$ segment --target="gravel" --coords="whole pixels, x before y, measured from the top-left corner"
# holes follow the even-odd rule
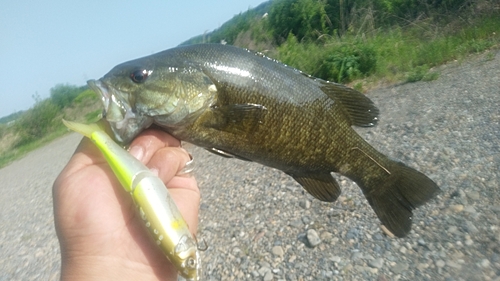
[[[202,255],[205,280],[486,280],[500,281],[500,172],[500,51],[492,58],[487,55],[474,56],[464,62],[456,62],[437,68],[441,75],[438,80],[393,86],[374,90],[368,94],[381,110],[380,123],[374,128],[356,129],[364,138],[380,151],[421,171],[433,179],[443,189],[437,198],[414,212],[413,231],[405,238],[390,238],[382,231],[378,220],[356,185],[344,177],[338,177],[343,193],[335,203],[320,202],[305,192],[293,179],[281,172],[258,164],[215,156],[199,148],[189,146],[197,165],[196,175],[202,194],[198,237],[207,241],[209,247]],[[70,157],[81,137],[72,134],[55,141],[0,170],[0,205],[2,209],[0,220],[0,280],[55,280],[59,278],[60,258],[58,244],[53,225],[51,194],[52,182]],[[319,243],[312,248],[310,238]]]

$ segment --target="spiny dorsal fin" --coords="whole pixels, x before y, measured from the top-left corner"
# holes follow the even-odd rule
[[[342,85],[330,82],[321,81],[321,90],[332,99],[341,103],[348,114],[352,125],[364,127],[370,127],[375,125],[378,121],[379,110],[370,99],[363,94],[355,90]]]

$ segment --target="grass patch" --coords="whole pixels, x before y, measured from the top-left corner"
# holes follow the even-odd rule
[[[450,61],[460,60],[471,54],[481,53],[500,45],[500,17],[477,18],[473,24],[462,23],[463,27],[443,27],[437,26],[431,22],[422,21],[407,27],[396,27],[385,29],[380,29],[364,34],[347,34],[341,37],[330,37],[321,42],[306,42],[300,43],[292,34],[278,49],[277,58],[287,64],[314,76],[327,80],[343,83],[348,83],[369,78],[373,80],[383,80],[391,82],[403,82],[430,81],[438,78],[440,73],[429,71],[434,67]]]
[[[45,100],[37,102],[34,107],[24,113],[12,125],[0,124],[0,168],[6,166],[11,162],[22,157],[31,151],[36,149],[68,133],[68,129],[61,123],[63,118],[78,122],[91,123],[98,120],[102,111],[100,102],[94,92],[83,91],[83,98],[78,99],[80,95],[73,101],[71,105],[62,109],[54,109],[54,105],[50,104],[50,100]]]

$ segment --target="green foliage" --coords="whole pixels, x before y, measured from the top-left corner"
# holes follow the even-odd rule
[[[412,71],[411,71],[407,74],[406,81],[407,82],[412,83],[410,82],[425,81],[431,81],[436,79],[439,77],[439,73],[430,71],[428,65],[423,65],[415,67]]]
[[[93,90],[87,89],[78,94],[78,96],[73,100],[73,104],[75,105],[79,105],[84,104],[88,102],[92,102],[98,99],[99,97]]]
[[[17,119],[18,118],[22,115],[24,111],[20,111],[13,113],[9,115],[5,116],[1,118],[0,119],[0,124],[6,124]]]
[[[49,130],[53,128],[56,121],[55,117],[59,114],[60,110],[58,106],[53,103],[50,99],[36,101],[34,107],[24,113],[16,122],[14,126],[15,130],[20,135],[16,146],[21,146],[39,139],[43,137]]]
[[[374,72],[376,68],[377,60],[376,52],[372,46],[362,42],[334,42],[330,44],[321,45],[310,43],[299,43],[294,35],[290,33],[285,43],[278,48],[279,54],[279,59],[286,64],[290,65],[316,77],[335,82],[349,82],[355,79],[364,77]]]
[[[325,58],[321,66],[320,71],[317,75],[324,79],[341,83],[349,82],[355,79],[361,78],[373,73],[376,67],[377,57],[376,59],[376,54],[373,48],[364,44],[355,43],[353,44],[344,44],[332,49]]]
[[[102,109],[97,109],[97,110],[87,113],[84,118],[86,123],[90,123],[97,122],[101,117]]]
[[[74,99],[82,92],[82,89],[79,87],[67,84],[59,84],[50,89],[50,98],[53,104],[57,106],[61,109],[71,104]]]
[[[5,124],[0,123],[0,139],[6,134],[7,130],[7,125]]]
[[[291,33],[301,41],[304,40],[314,40],[324,34],[329,34],[334,28],[326,11],[327,1],[307,0],[277,0],[272,3],[269,15],[269,25],[276,42],[280,43]]]
[[[239,34],[249,30],[254,24],[260,20],[265,13],[267,13],[272,2],[268,1],[261,4],[257,7],[236,15],[231,19],[225,23],[219,28],[211,32],[206,33],[192,38],[180,44],[181,45],[187,45],[203,43],[216,43],[227,42],[227,44],[233,45],[237,38]]]

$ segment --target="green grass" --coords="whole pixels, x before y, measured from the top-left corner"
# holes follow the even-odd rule
[[[36,149],[70,132],[62,123],[63,118],[79,122],[89,123],[96,122],[100,117],[102,111],[100,102],[96,94],[88,90],[86,90],[74,100],[70,106],[58,111],[56,115],[51,122],[45,122],[43,134],[34,136],[32,130],[25,131],[26,128],[19,128],[19,121],[23,121],[22,126],[42,126],[31,119],[40,119],[40,116],[46,115],[46,109],[51,109],[51,106],[45,107],[48,100],[43,101],[43,103],[38,103],[17,121],[14,125],[8,126],[4,124],[0,124],[0,145],[0,163],[0,168],[5,166],[13,161],[22,157],[31,151]],[[47,110],[51,113],[51,110]]]
[[[40,139],[15,147],[3,152],[0,156],[0,168],[7,165],[13,161],[18,159],[24,156],[28,153],[40,147],[41,147],[57,138],[62,136],[68,133],[68,130],[64,127],[61,127]]]
[[[341,83],[348,83],[362,79],[383,80],[391,82],[414,82],[422,80],[428,81],[438,79],[439,73],[433,72],[432,68],[450,61],[461,60],[471,54],[481,53],[492,48],[497,48],[500,44],[500,17],[488,17],[476,20],[474,24],[464,26],[454,31],[449,28],[436,26],[432,23],[422,22],[415,26],[403,28],[380,29],[367,34],[348,34],[340,38],[332,38],[320,43],[316,42],[300,43],[293,36],[289,36],[286,42],[278,48],[277,58],[287,64],[314,76]],[[359,82],[355,82],[356,88],[360,89]]]

